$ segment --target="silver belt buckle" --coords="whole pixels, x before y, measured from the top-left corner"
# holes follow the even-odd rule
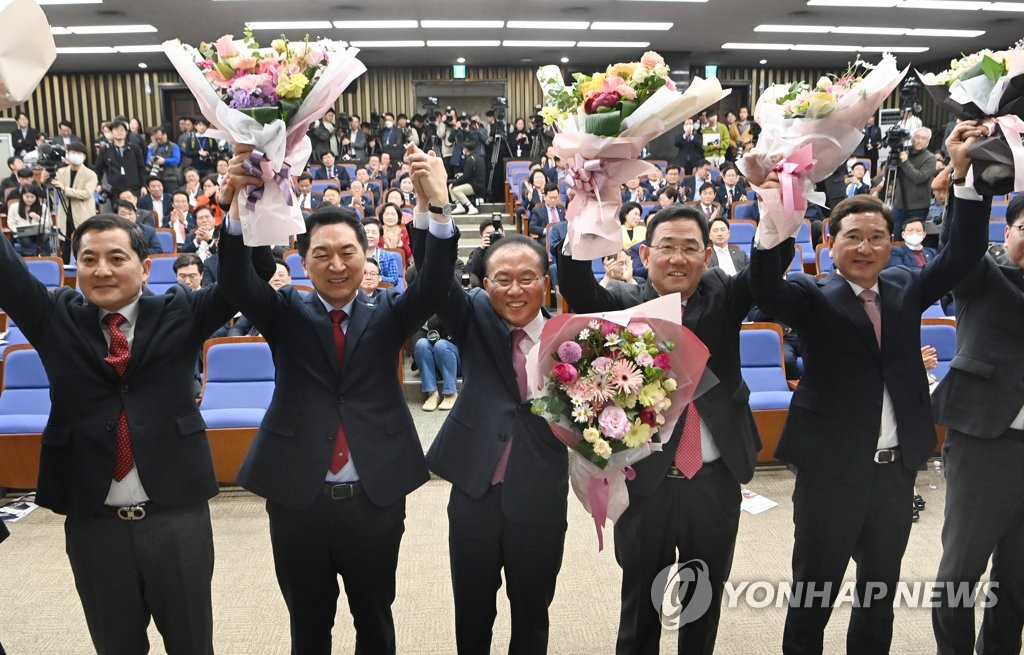
[[[355,492],[354,485],[349,483],[339,483],[339,484],[332,486],[330,496],[332,500],[347,500],[352,498],[356,495]]]
[[[146,516],[146,511],[144,505],[136,505],[134,506],[121,507],[117,508],[117,514],[118,518],[124,521],[135,521],[144,519]]]
[[[882,450],[877,450],[874,457],[874,462],[880,464],[889,464],[896,461],[896,452],[892,449],[884,449]]]

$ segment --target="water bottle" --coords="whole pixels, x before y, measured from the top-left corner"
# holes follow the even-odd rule
[[[929,485],[929,489],[939,489],[941,483],[943,479],[943,467],[941,458],[936,458],[932,460],[931,475]]]

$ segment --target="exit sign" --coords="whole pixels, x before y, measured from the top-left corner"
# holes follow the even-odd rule
[[[705,65],[705,77],[710,79],[711,78],[717,78],[717,73],[718,65]]]
[[[453,79],[465,79],[466,75],[466,66],[463,64],[453,64]]]

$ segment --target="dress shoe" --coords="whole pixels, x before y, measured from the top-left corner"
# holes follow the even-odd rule
[[[457,392],[452,394],[446,394],[437,407],[442,411],[446,411],[451,410],[455,403],[458,397]]]
[[[422,407],[423,411],[432,412],[438,408],[440,399],[438,394],[436,391],[430,393],[424,402]]]
[[[913,501],[913,507],[917,510],[923,511],[926,506],[926,502],[921,495],[915,495]]]
[[[919,512],[916,508],[912,510],[912,522],[916,522],[920,519],[920,514]]]

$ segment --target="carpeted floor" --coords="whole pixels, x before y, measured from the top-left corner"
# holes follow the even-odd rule
[[[41,509],[11,527],[13,537],[0,547],[0,639],[11,655],[75,655],[93,653],[64,549],[62,518]],[[288,614],[276,585],[262,500],[242,490],[227,489],[211,502],[217,559],[213,585],[216,651],[219,655],[288,653]],[[449,484],[435,479],[408,498],[406,530],[398,575],[398,596],[395,606],[399,653],[431,655],[454,652],[452,599],[448,574],[446,508]],[[551,615],[550,653],[560,655],[613,653],[617,623],[619,572],[610,542],[599,554],[592,522],[575,500],[570,498],[570,514],[565,556]],[[794,479],[784,469],[760,469],[749,488],[780,503],[778,507],[756,516],[743,513],[731,581],[788,581],[792,533],[790,496]],[[744,655],[778,652],[785,609],[773,607],[758,610],[741,601],[736,608],[723,608],[717,653]],[[942,489],[928,489],[926,472],[919,490],[929,503],[913,530],[903,567],[903,580],[932,580],[940,552]],[[897,608],[893,654],[934,653],[929,610]],[[849,615],[848,607],[836,610],[826,636],[826,653],[844,653],[845,628]],[[354,637],[346,605],[341,603],[334,635],[334,653],[353,653]],[[509,636],[508,602],[500,596],[492,653],[506,652]],[[675,633],[663,633],[662,653],[674,652]],[[158,635],[151,627],[154,654],[165,653]]]

